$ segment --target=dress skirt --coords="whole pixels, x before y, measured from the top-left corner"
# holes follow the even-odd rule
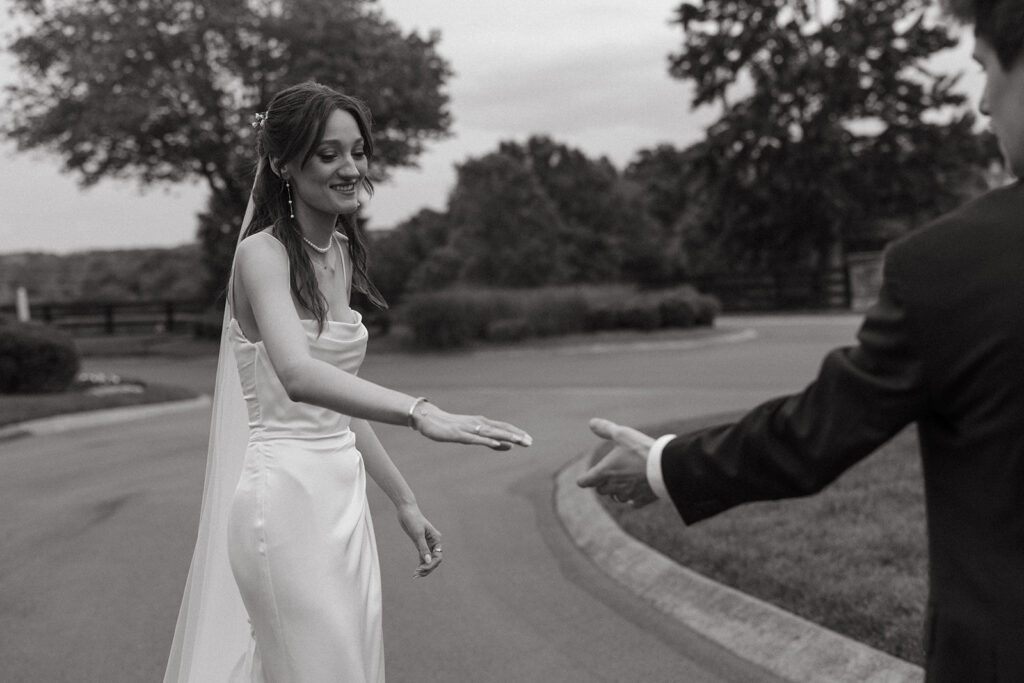
[[[249,654],[237,668],[232,680],[254,683],[295,683],[384,682],[384,666],[381,621],[381,592],[378,556],[366,494],[366,473],[352,431],[336,436],[305,438],[270,437],[255,431],[249,442],[242,474],[234,497],[228,523],[228,549],[231,566],[250,620],[254,637]]]

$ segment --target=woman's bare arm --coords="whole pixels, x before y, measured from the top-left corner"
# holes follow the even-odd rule
[[[349,416],[393,424],[410,423],[410,410],[415,407],[411,422],[423,435],[435,440],[481,445],[504,450],[514,444],[527,446],[533,441],[525,432],[511,425],[480,416],[454,415],[426,402],[416,403],[412,396],[368,381],[312,357],[309,351],[306,333],[291,297],[288,259],[284,246],[268,233],[260,233],[241,241],[236,256],[236,284],[244,290],[244,298],[251,310],[271,363],[290,399],[327,408]]]

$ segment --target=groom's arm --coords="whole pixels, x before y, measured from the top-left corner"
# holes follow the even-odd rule
[[[869,310],[859,331],[858,345],[834,350],[825,357],[817,379],[801,393],[768,401],[754,409],[734,424],[718,426],[656,442],[647,457],[648,481],[653,491],[667,493],[686,523],[693,523],[744,502],[800,496],[818,491],[857,461],[867,455],[920,415],[926,403],[921,356],[899,290],[899,281],[889,253],[878,303]]]

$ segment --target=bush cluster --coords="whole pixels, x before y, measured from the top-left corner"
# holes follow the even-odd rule
[[[68,334],[51,326],[29,323],[5,322],[0,325],[0,393],[6,394],[21,393],[53,393],[66,390],[76,378],[80,365],[80,357],[72,339]]]
[[[414,343],[420,347],[441,349],[461,346],[471,340],[486,338],[488,326],[496,320],[515,318],[514,311],[507,296],[501,295],[494,296],[490,292],[458,289],[431,292],[415,295],[403,308],[403,318],[412,330]]]
[[[561,335],[589,331],[624,329],[651,330],[673,327],[680,328],[712,324],[721,307],[716,298],[700,293],[689,285],[666,290],[639,292],[630,286],[590,286],[586,287],[548,287],[530,290],[508,289],[488,289],[484,290],[450,289],[419,294],[408,298],[398,312],[399,318],[411,329],[413,344],[423,348],[443,349],[459,347],[476,341],[515,342],[528,338]]]

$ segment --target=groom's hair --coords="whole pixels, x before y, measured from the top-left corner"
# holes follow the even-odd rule
[[[993,47],[1003,69],[1008,70],[1014,65],[1024,49],[1024,3],[1020,0],[945,0],[945,5],[952,15],[966,23],[973,23],[977,37],[982,38]]]

